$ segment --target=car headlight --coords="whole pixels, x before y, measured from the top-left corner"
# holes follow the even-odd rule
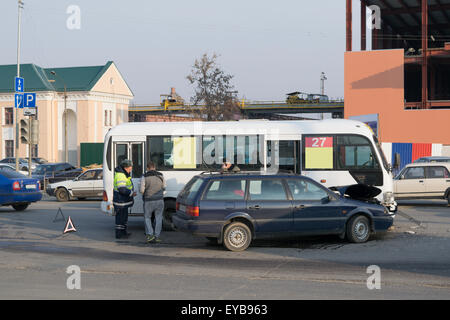
[[[385,192],[383,196],[384,202],[385,203],[393,203],[394,201],[394,196],[393,192]]]

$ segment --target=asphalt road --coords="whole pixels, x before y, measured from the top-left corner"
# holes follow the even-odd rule
[[[256,241],[247,251],[238,253],[228,252],[220,246],[209,244],[207,240],[176,232],[163,232],[163,243],[149,245],[145,243],[142,217],[130,218],[129,227],[132,234],[130,240],[114,240],[114,218],[103,214],[99,209],[99,201],[72,201],[67,203],[45,200],[31,206],[24,212],[17,212],[7,207],[0,208],[0,299],[233,299],[450,299],[450,208],[442,201],[403,201],[392,230],[385,234],[375,235],[366,244],[351,244],[336,237],[311,237],[285,241]],[[367,286],[367,268],[373,264],[380,268],[381,288],[369,290]],[[68,290],[67,281],[72,274],[66,272],[70,265],[78,265],[81,271],[80,289]],[[64,221],[53,222],[59,207],[67,219],[69,215],[77,228],[76,232],[63,235]]]

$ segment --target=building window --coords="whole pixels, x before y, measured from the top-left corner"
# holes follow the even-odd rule
[[[14,123],[14,111],[12,107],[7,107],[9,108],[5,108],[5,125],[13,125]]]
[[[110,110],[105,110],[104,113],[104,126],[112,126],[112,111]]]
[[[5,153],[6,157],[14,157],[14,140],[5,140]]]

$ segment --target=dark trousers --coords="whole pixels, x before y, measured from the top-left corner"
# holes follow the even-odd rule
[[[128,207],[126,207],[114,206],[115,214],[115,224],[116,224],[115,228],[116,234],[116,238],[119,238],[127,235],[127,231],[128,213]]]

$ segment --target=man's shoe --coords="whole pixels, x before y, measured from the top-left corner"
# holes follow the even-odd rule
[[[147,235],[146,241],[148,242],[146,243],[150,243],[154,241],[155,240],[155,236],[151,235]]]
[[[160,237],[156,237],[154,241],[157,243],[161,243],[162,241]]]

